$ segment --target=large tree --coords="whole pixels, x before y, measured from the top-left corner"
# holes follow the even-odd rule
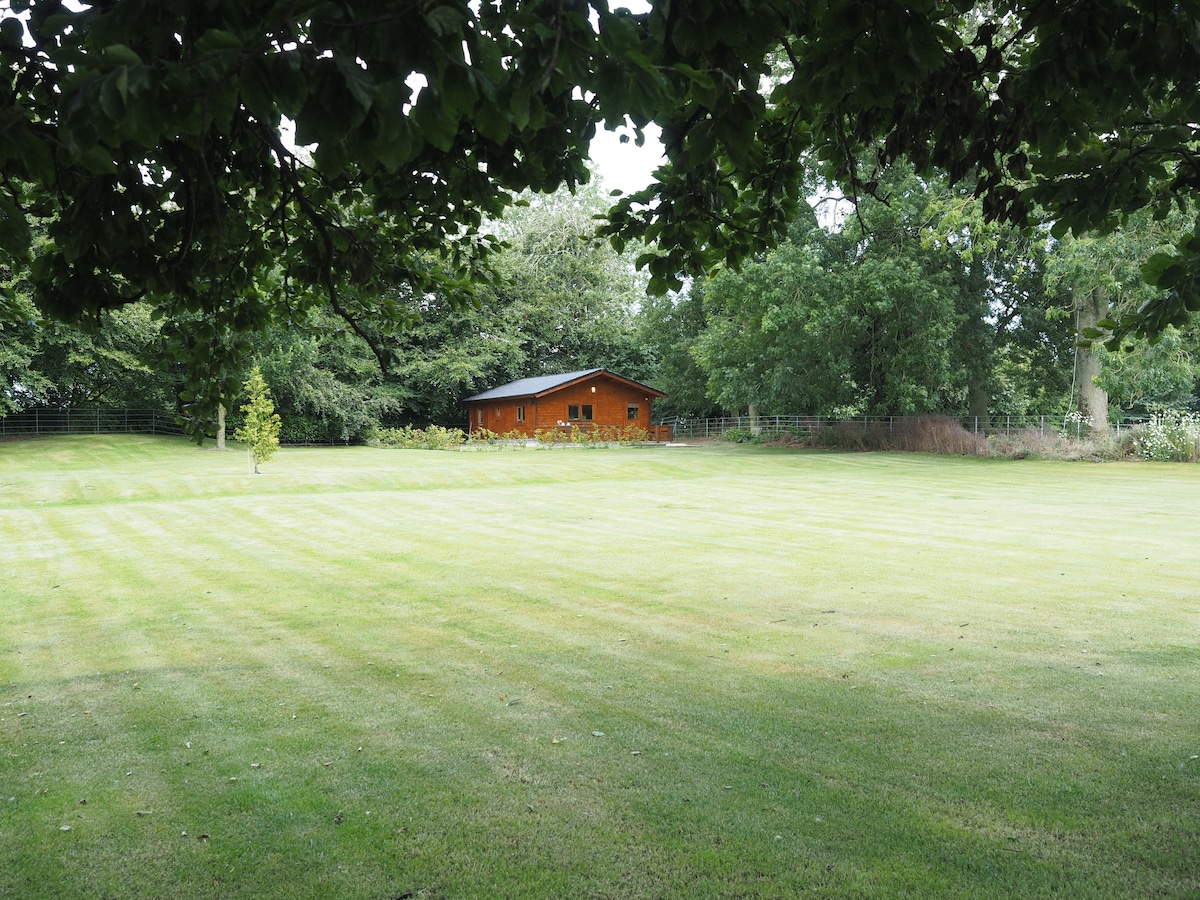
[[[966,407],[952,409],[985,425],[991,415],[1053,412],[1067,399],[1069,372],[1074,344],[1072,322],[1059,315],[1046,282],[1048,239],[1043,230],[1021,230],[1007,224],[988,220],[967,179],[952,187],[940,179],[903,178],[895,188],[889,184],[889,196],[899,187],[911,210],[905,226],[916,233],[922,246],[936,252],[953,276],[959,321],[954,344],[954,361],[966,390]]]
[[[646,297],[638,309],[636,339],[650,368],[644,380],[667,394],[666,398],[655,403],[655,409],[662,416],[702,417],[720,415],[722,406],[708,395],[706,374],[697,361],[693,349],[698,339],[708,326],[704,283],[697,281],[678,294],[669,294]]]
[[[1047,258],[1050,283],[1060,293],[1062,306],[1073,319],[1076,332],[1084,339],[1075,351],[1075,394],[1079,412],[1091,418],[1095,428],[1106,429],[1109,416],[1107,386],[1115,387],[1132,403],[1138,390],[1111,376],[1114,368],[1124,369],[1126,377],[1138,364],[1124,365],[1109,351],[1085,340],[1101,335],[1104,323],[1123,319],[1139,310],[1152,307],[1160,299],[1142,277],[1144,265],[1170,267],[1176,245],[1188,242],[1188,223],[1176,213],[1154,219],[1144,210],[1130,217],[1126,227],[1111,234],[1068,236],[1055,244]],[[1145,352],[1146,338],[1127,334],[1120,343],[1129,351],[1137,351],[1144,363],[1156,357],[1166,363],[1171,356]],[[1180,336],[1178,328],[1168,327],[1154,334],[1155,341],[1166,334],[1174,344]],[[1148,377],[1161,378],[1163,373],[1152,374],[1153,366],[1143,370]],[[1104,368],[1110,368],[1110,377],[1104,377]],[[1150,392],[1160,393],[1162,386]]]
[[[872,192],[880,170],[903,157],[976,180],[989,216],[1025,225],[1039,208],[1062,229],[1107,229],[1129,210],[1188,200],[1200,186],[1197,10],[1194,4],[1143,0],[991,0],[832,0],[802,4],[786,0],[653,1],[645,14],[611,9],[607,0],[424,0],[420,2],[299,0],[98,0],[89,7],[55,0],[11,0],[0,13],[0,59],[7,101],[0,108],[0,245],[10,256],[30,250],[29,218],[45,224],[51,238],[33,264],[36,303],[49,315],[72,320],[144,298],[155,302],[198,390],[194,412],[209,413],[232,391],[243,334],[324,304],[371,343],[385,365],[387,327],[405,320],[382,286],[404,279],[414,292],[467,290],[489,241],[477,229],[520,189],[546,190],[585,181],[587,145],[599,121],[662,124],[668,161],[654,186],[616,206],[607,231],[617,243],[645,238],[651,289],[662,290],[718,263],[734,264],[782,238],[804,195],[805,159],[817,159],[853,192]],[[1160,330],[1199,304],[1200,242],[1191,232],[1147,270],[1160,294],[1116,324],[1117,332]]]
[[[696,359],[708,377],[709,396],[728,409],[755,407],[767,413],[803,412],[821,415],[904,414],[946,410],[953,386],[952,351],[957,321],[955,284],[941,254],[923,249],[915,230],[903,227],[905,202],[897,195],[895,205],[874,210],[889,215],[869,217],[877,230],[865,233],[858,222],[839,234],[825,234],[812,215],[794,224],[790,239],[739,273],[723,272],[706,287],[707,326],[695,346]]]
[[[389,285],[386,301],[404,313],[405,328],[385,339],[392,364],[384,375],[363,340],[324,311],[314,311],[306,324],[274,325],[253,342],[252,354],[272,387],[273,398],[284,420],[283,441],[362,439],[373,425],[412,423],[461,424],[464,415],[463,398],[519,377],[603,366],[641,380],[648,376],[631,317],[642,292],[631,261],[590,236],[603,203],[590,185],[572,194],[564,190],[547,196],[528,196],[502,221],[485,226],[505,238],[505,247],[494,255],[492,277],[477,289],[477,303],[461,303],[456,292],[432,290],[417,295],[405,281]]]

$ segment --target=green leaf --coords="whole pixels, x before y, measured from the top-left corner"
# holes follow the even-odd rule
[[[526,90],[518,90],[513,95],[510,106],[513,124],[518,131],[523,131],[530,122],[530,92]]]
[[[91,147],[80,156],[80,161],[86,168],[95,173],[104,174],[116,173],[116,165],[109,150],[101,146],[96,145]]]
[[[340,56],[335,59],[338,70],[343,75],[347,89],[364,111],[369,110],[375,101],[377,94],[377,89],[374,81],[369,72],[360,67],[354,60]]]
[[[23,255],[29,248],[31,236],[28,222],[25,216],[12,201],[6,193],[0,193],[0,246],[16,256]]]
[[[313,159],[318,171],[328,178],[336,178],[343,174],[347,166],[349,159],[345,141],[322,141],[313,153]]]
[[[127,80],[124,84],[126,91],[120,90],[118,75],[127,71],[124,67],[103,78],[99,87],[98,96],[100,109],[107,118],[111,124],[118,124],[125,118],[125,96],[127,92]]]
[[[140,65],[144,62],[141,57],[129,47],[123,44],[114,44],[105,47],[101,54],[106,62],[115,65]]]
[[[209,29],[196,42],[197,49],[204,53],[209,53],[227,50],[240,50],[244,43],[233,33],[218,29]]]
[[[413,117],[426,139],[438,149],[447,153],[453,145],[458,126],[458,116],[444,104],[439,93],[431,87],[427,87],[421,93],[413,112]]]
[[[1141,271],[1143,279],[1150,284],[1158,284],[1161,276],[1167,269],[1179,260],[1174,254],[1160,253],[1153,254],[1143,265]]]
[[[395,172],[416,157],[420,150],[422,142],[420,132],[406,115],[397,113],[382,117],[380,136],[376,144],[376,157],[389,172]]]
[[[1161,289],[1168,289],[1176,287],[1182,280],[1186,273],[1185,267],[1181,264],[1177,262],[1169,266],[1159,273],[1153,283]]]
[[[425,22],[434,33],[440,37],[450,35],[459,30],[466,20],[466,16],[460,9],[449,6],[441,6],[433,9],[425,14]]]
[[[476,107],[477,91],[470,72],[464,67],[454,66],[447,70],[439,86],[443,103],[450,107],[455,113],[465,115],[470,114]]]
[[[481,103],[474,116],[474,123],[480,134],[498,144],[503,144],[508,138],[511,131],[511,124],[500,109],[495,104]]]
[[[18,49],[22,47],[24,36],[24,27],[17,18],[5,18],[0,24],[0,48],[9,49]]]

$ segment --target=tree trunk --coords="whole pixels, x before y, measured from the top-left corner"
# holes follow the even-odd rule
[[[989,426],[989,392],[987,386],[986,375],[978,374],[968,378],[968,415],[981,430]]]
[[[1101,371],[1100,361],[1089,345],[1076,347],[1076,376],[1079,413],[1091,418],[1092,430],[1102,433],[1107,433],[1108,393],[1095,383]],[[1075,298],[1078,337],[1082,338],[1086,329],[1095,328],[1109,313],[1108,296],[1102,288],[1096,287],[1085,299]]]
[[[226,410],[222,402],[218,407],[218,426],[216,434],[216,449],[223,452],[226,448],[226,426],[225,422],[226,416]]]
[[[750,404],[748,410],[750,421],[750,427],[751,433],[755,436],[761,435],[762,430],[759,424],[759,414],[757,404]]]
[[[976,254],[969,265],[967,283],[960,305],[964,315],[959,331],[959,344],[966,372],[968,412],[973,428],[984,429],[989,425],[990,390],[994,366],[994,348],[996,341],[996,326],[988,321],[991,311],[987,293],[987,273],[980,255]]]

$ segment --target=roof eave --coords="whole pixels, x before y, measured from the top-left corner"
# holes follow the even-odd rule
[[[666,398],[666,394],[648,386],[616,374],[606,369],[599,369],[575,379],[529,396],[538,398],[578,384],[592,378],[604,376],[651,394],[658,398]]]

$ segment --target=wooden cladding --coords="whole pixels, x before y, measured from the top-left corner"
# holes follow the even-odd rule
[[[472,401],[468,403],[470,427],[473,433],[481,428],[500,434],[515,432],[531,438],[538,431],[573,427],[614,427],[623,429],[630,426],[648,430],[651,426],[651,406],[656,392],[601,371],[577,382],[547,391],[540,395]],[[655,439],[660,439],[661,429],[655,428]]]

